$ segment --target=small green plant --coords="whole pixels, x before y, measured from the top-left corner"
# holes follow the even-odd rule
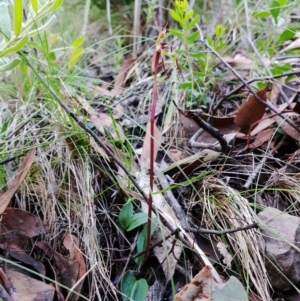
[[[31,6],[25,11],[28,11],[27,18],[23,23],[23,1],[21,0],[16,0],[14,1],[1,1],[0,6],[0,16],[1,14],[0,22],[2,38],[0,45],[0,71],[7,71],[12,69],[18,65],[22,59],[18,58],[9,59],[8,56],[21,50],[28,42],[30,38],[46,30],[52,24],[56,17],[54,13],[60,6],[64,0],[49,0],[43,3],[42,1],[34,0],[30,0]]]
[[[145,251],[146,244],[147,238],[147,228],[148,216],[147,214],[142,212],[138,213],[134,213],[133,206],[132,202],[130,201],[124,205],[121,210],[119,216],[119,221],[121,226],[127,231],[131,231],[143,225],[142,229],[139,233],[137,243],[137,253],[139,253]],[[136,263],[139,264],[144,260],[144,255],[139,255],[135,260]],[[155,229],[155,220],[152,220],[151,225],[151,235],[152,235]]]
[[[187,0],[180,1],[176,0],[174,9],[170,9],[170,15],[172,19],[179,23],[180,29],[170,29],[169,32],[181,40],[184,46],[184,49],[174,51],[179,55],[179,62],[180,68],[188,74],[187,80],[179,85],[179,88],[184,89],[189,95],[190,101],[186,104],[189,106],[198,105],[200,100],[204,105],[206,102],[205,93],[204,93],[208,85],[213,84],[212,68],[213,68],[215,62],[215,58],[212,54],[205,51],[199,51],[199,43],[195,43],[199,39],[200,31],[194,29],[199,20],[199,15],[195,15],[194,10],[189,9]],[[218,51],[223,51],[227,45],[225,34],[226,30],[223,25],[217,25],[215,29],[215,38],[213,39],[211,35],[206,35],[207,43]]]
[[[132,271],[128,270],[124,275],[121,282],[121,291],[124,295],[122,297],[123,301],[135,300],[133,301],[145,301],[148,293],[148,285],[145,279],[139,279],[138,281]]]

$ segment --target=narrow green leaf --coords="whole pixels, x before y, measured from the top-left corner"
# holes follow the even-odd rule
[[[254,11],[252,14],[253,17],[260,18],[265,18],[270,16],[272,14],[268,11],[263,10],[261,11]]]
[[[131,295],[131,299],[135,301],[145,301],[147,297],[148,291],[148,285],[145,279],[141,279],[137,281],[136,281],[133,287],[133,289]]]
[[[37,13],[38,11],[38,0],[31,0],[31,5],[34,12]]]
[[[195,11],[191,10],[187,12],[184,18],[186,20],[190,19],[194,14],[194,12]]]
[[[1,2],[0,5],[0,25],[2,33],[7,41],[8,40],[11,38],[12,29],[11,31],[11,20],[7,5],[5,2]]]
[[[182,32],[181,32],[178,30],[172,29],[167,30],[174,36],[175,36],[182,40],[183,39],[183,35]]]
[[[180,23],[182,23],[182,19],[181,17],[175,10],[171,9],[170,10],[170,15],[172,18],[173,19],[176,21]]]
[[[68,63],[69,68],[71,68],[78,62],[80,57],[83,53],[83,49],[82,48],[78,48],[74,50],[71,55]]]
[[[185,82],[181,83],[178,87],[180,89],[192,89],[193,87],[193,83],[190,81]]]
[[[72,48],[76,48],[80,47],[83,43],[84,41],[84,37],[80,37],[76,39],[76,41],[75,39],[71,45]]]
[[[5,49],[1,52],[0,53],[0,57],[6,56],[7,55],[18,51],[26,44],[28,40],[28,36],[26,36],[24,37],[18,41],[15,45],[9,48]]]
[[[136,252],[139,253],[145,250],[146,246],[147,236],[147,230],[148,224],[144,225],[142,230],[139,234],[137,242],[137,247]],[[151,223],[151,236],[152,236],[155,230],[157,222],[157,218],[154,218]],[[144,258],[144,254],[134,259],[136,263],[136,264],[140,264],[143,260]]]
[[[21,61],[21,59],[17,58],[15,58],[15,59],[5,64],[1,64],[0,67],[0,72],[3,72],[8,71],[16,67]]]
[[[194,58],[202,58],[207,56],[207,54],[202,52],[193,52],[195,53],[191,53],[190,56]]]
[[[55,1],[51,8],[50,9],[51,13],[52,12],[56,11],[62,4],[63,2],[63,0],[55,0]]]
[[[196,15],[188,25],[187,28],[187,30],[192,30],[190,29],[194,28],[195,24],[197,24],[199,21],[199,15]]]
[[[148,219],[148,215],[144,213],[137,213],[132,216],[130,226],[125,230],[130,231],[146,223],[147,223]]]
[[[14,32],[17,37],[20,33],[22,28],[23,10],[23,1],[21,0],[15,0],[14,3]]]
[[[188,36],[188,41],[189,43],[193,43],[198,37],[199,35],[199,31],[198,30],[192,33],[192,34]]]
[[[215,29],[216,38],[219,39],[221,38],[225,31],[225,27],[219,24],[218,24]]]
[[[277,2],[276,0],[272,2],[270,6],[269,10],[274,20],[275,24],[277,24],[278,18],[280,11],[280,6],[278,2],[278,0]]]
[[[128,301],[131,295],[134,285],[136,281],[136,278],[132,271],[128,270],[129,271],[126,271],[121,281],[121,292],[126,296],[122,296],[123,301]]]
[[[131,219],[133,215],[133,207],[132,202],[128,202],[130,203],[125,204],[120,211],[119,215],[119,219],[120,225],[121,225],[123,229],[127,229],[129,227]]]
[[[50,17],[45,24],[44,24],[38,28],[29,32],[28,34],[31,38],[32,37],[36,35],[49,28],[56,19],[56,16],[54,15]]]

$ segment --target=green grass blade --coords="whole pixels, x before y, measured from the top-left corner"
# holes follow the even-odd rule
[[[17,37],[20,34],[22,26],[23,8],[23,1],[21,0],[15,0],[14,7],[14,32]]]

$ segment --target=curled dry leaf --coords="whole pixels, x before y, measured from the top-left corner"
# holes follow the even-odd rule
[[[43,250],[48,257],[52,258],[54,267],[56,268],[61,278],[62,283],[69,288],[71,288],[74,286],[78,279],[79,271],[80,266],[78,262],[75,261],[65,257],[60,254],[52,249],[53,248],[44,241],[40,241],[38,242],[37,242],[36,246]],[[75,297],[72,297],[72,300],[75,300]]]
[[[211,267],[206,266],[192,279],[191,283],[186,285],[179,293],[175,295],[174,301],[234,301],[244,301],[248,300],[247,295],[243,286],[238,279],[232,276],[229,279],[226,283],[217,283],[212,275],[211,271]]]
[[[253,95],[251,95],[248,99],[246,103],[243,105],[241,107],[237,113],[235,119],[234,118],[234,123],[240,127],[242,129],[240,131],[245,134],[248,134],[250,129],[252,130],[257,126],[256,122],[260,120],[263,116],[265,112],[265,105],[261,102]],[[262,100],[266,101],[267,97],[267,92],[269,89],[269,84],[267,85],[256,93]]]
[[[83,255],[82,254],[79,248],[79,243],[78,238],[74,236],[68,233],[64,236],[63,244],[69,251],[70,255],[70,259],[74,261],[79,263],[79,267],[78,280],[82,280],[81,281],[76,288],[75,291],[80,292],[82,287],[84,276],[86,272],[86,266]],[[77,295],[74,299],[75,300],[79,299]]]
[[[33,162],[34,162],[36,151],[36,149],[31,149],[25,156],[21,162],[16,176],[13,183],[9,186],[7,191],[0,196],[0,214],[2,214],[5,210],[9,203],[11,199],[25,178],[29,171]]]
[[[150,146],[151,136],[151,132],[150,130],[151,126],[150,122],[148,122],[146,130],[146,136],[145,136],[142,150],[141,159],[141,167],[145,169],[147,169],[149,168],[150,158]],[[159,130],[155,124],[154,125],[154,162],[156,159],[156,157],[161,144],[161,134]]]

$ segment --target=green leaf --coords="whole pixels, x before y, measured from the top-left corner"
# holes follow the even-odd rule
[[[7,5],[7,3],[3,2],[1,2],[0,5],[0,25],[2,33],[7,41],[8,40],[11,38],[11,20]]]
[[[147,238],[147,230],[148,226],[146,223],[143,228],[141,232],[139,234],[137,242],[137,253],[139,253],[145,250],[146,246]],[[154,218],[151,223],[151,236],[152,236],[155,230],[157,221],[157,218]],[[139,264],[143,261],[144,257],[144,254],[134,259],[137,264]]]
[[[34,12],[37,13],[38,11],[38,0],[31,0],[31,5]]]
[[[82,48],[78,48],[74,50],[71,55],[68,63],[68,67],[71,68],[78,62],[80,57],[83,53],[83,49]]]
[[[23,12],[23,1],[21,0],[15,0],[14,3],[14,32],[17,37],[20,34],[22,26]]]
[[[84,41],[84,37],[80,37],[78,38],[72,42],[71,46],[72,48],[76,48],[80,47],[83,43]]]
[[[254,11],[252,14],[253,17],[260,18],[265,18],[270,16],[272,14],[268,11],[263,10],[261,11]]]
[[[198,30],[192,33],[192,34],[187,37],[189,38],[187,38],[189,43],[192,43],[197,39],[199,35],[199,31]]]
[[[141,279],[137,281],[136,281],[133,287],[133,289],[131,295],[131,299],[133,299],[135,301],[145,301],[147,297],[148,291],[148,285],[145,279]]]
[[[288,0],[277,0],[280,6],[282,7],[286,5],[287,1]]]
[[[185,82],[181,83],[178,87],[180,89],[192,89],[193,87],[193,83],[190,81]]]
[[[36,35],[49,28],[56,19],[56,16],[54,15],[46,21],[43,25],[36,29],[29,32],[28,34],[31,38],[32,37]]]
[[[123,301],[128,301],[133,289],[134,285],[136,282],[136,278],[132,271],[128,270],[129,271],[126,271],[121,281],[121,291],[125,296],[122,296]],[[128,297],[125,297],[126,295]]]
[[[275,24],[277,24],[278,18],[280,11],[280,6],[278,2],[278,0],[277,2],[276,0],[272,2],[270,6],[269,10],[274,20]]]
[[[206,57],[207,54],[202,52],[193,52],[195,53],[191,53],[190,56],[194,58],[201,58]]]
[[[50,9],[50,12],[54,12],[55,11],[62,5],[63,1],[64,0],[56,0]]]
[[[131,220],[131,219],[133,215],[133,207],[132,202],[129,202],[125,204],[120,211],[119,215],[119,219],[120,225],[121,225],[123,229],[127,229],[129,227]]]
[[[219,24],[218,24],[215,29],[216,38],[219,39],[222,37],[225,31],[225,27]]]
[[[174,36],[175,36],[182,40],[183,39],[183,35],[181,31],[173,29],[169,29],[168,31]]]
[[[21,59],[17,58],[14,59],[14,60],[7,62],[9,63],[4,64],[0,64],[0,72],[3,72],[8,71],[16,67],[21,61]]]
[[[287,63],[283,65],[273,65],[273,66],[270,71],[271,71],[272,75],[276,75],[291,71],[292,69],[292,67],[290,63]]]
[[[207,42],[209,46],[213,47],[213,41],[211,35],[207,35],[206,40],[207,38]]]
[[[175,10],[171,9],[170,10],[170,15],[172,18],[173,19],[176,21],[180,23],[182,23],[182,19],[181,17]]]
[[[296,32],[295,28],[287,28],[289,29],[285,29],[281,34],[277,42],[278,43],[280,43],[291,39],[295,37]]]
[[[187,12],[184,18],[186,20],[187,20],[193,16],[194,14],[194,10],[191,9],[191,10]]]
[[[21,39],[13,46],[3,50],[4,51],[0,52],[0,57],[6,56],[7,55],[18,51],[26,44],[28,40],[28,36],[26,36]]]
[[[144,213],[137,213],[132,216],[129,227],[125,230],[130,231],[146,223],[147,223],[148,219],[148,215]]]
[[[195,24],[197,24],[199,21],[199,15],[196,15],[188,25],[186,29],[189,31],[190,30],[193,28],[194,28]]]

